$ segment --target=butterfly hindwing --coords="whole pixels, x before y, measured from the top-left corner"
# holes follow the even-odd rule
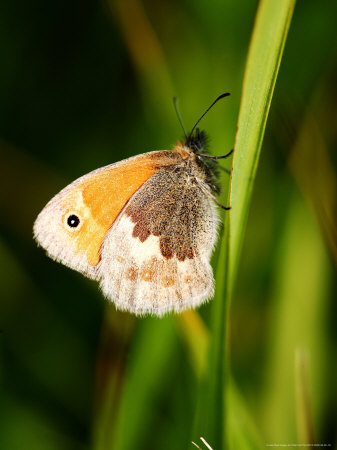
[[[180,311],[197,306],[212,296],[214,281],[209,259],[215,243],[218,219],[215,207],[210,197],[205,194],[205,190],[189,176],[185,169],[162,170],[151,176],[131,198],[107,234],[101,249],[101,261],[98,267],[101,287],[105,295],[114,302],[118,308],[141,314],[151,313],[161,315],[170,310]]]

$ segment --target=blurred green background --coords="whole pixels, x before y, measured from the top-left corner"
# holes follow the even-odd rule
[[[0,3],[0,146],[0,218],[0,279],[1,377],[0,448],[5,450],[104,449],[189,449],[200,437],[193,435],[199,377],[198,364],[207,343],[211,304],[178,317],[136,319],[128,314],[118,312],[101,297],[97,284],[51,260],[32,241],[32,225],[39,211],[53,195],[74,179],[94,169],[139,153],[172,147],[183,134],[173,108],[172,97],[177,94],[186,128],[190,128],[215,97],[228,90],[233,95],[219,104],[203,119],[202,126],[211,136],[211,153],[221,155],[233,147],[244,69],[257,3],[245,0],[223,2],[131,0],[53,2],[5,0]],[[230,418],[230,425],[244,435],[247,418],[260,449],[269,444],[297,443],[301,437],[301,420],[298,416],[299,360],[305,359],[315,442],[334,445],[336,438],[337,396],[336,298],[337,228],[336,216],[337,72],[336,1],[298,0],[293,17],[267,125],[234,296],[230,322],[231,370],[243,411],[237,409]],[[226,192],[229,179],[224,172],[222,181]]]

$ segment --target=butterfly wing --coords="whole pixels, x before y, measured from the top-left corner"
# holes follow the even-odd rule
[[[101,287],[104,294],[116,304],[117,308],[140,314],[152,313],[160,316],[169,311],[180,311],[197,306],[212,296],[214,283],[212,270],[209,261],[216,239],[218,219],[213,200],[205,194],[206,184],[202,190],[199,184],[184,169],[173,171],[161,171],[151,176],[133,196],[123,210],[106,236],[101,251],[101,261],[98,267]]]
[[[176,155],[167,151],[158,151],[140,155],[96,170],[78,179],[64,189],[49,202],[39,215],[34,225],[34,236],[38,243],[46,250],[50,257],[94,279],[99,277],[97,269],[101,257],[100,252],[104,238],[108,231],[131,196],[154,174],[162,168],[176,163]]]

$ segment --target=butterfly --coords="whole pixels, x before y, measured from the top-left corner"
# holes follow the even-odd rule
[[[93,171],[74,181],[51,199],[36,219],[33,230],[35,239],[51,258],[99,282],[102,293],[120,309],[139,315],[151,314],[159,316],[171,311],[178,312],[198,306],[214,295],[214,280],[210,260],[217,238],[219,219],[216,203],[229,210],[217,201],[215,195],[219,193],[216,165],[216,159],[228,157],[233,151],[219,158],[206,153],[206,134],[197,128],[198,123],[216,102],[229,94],[225,93],[218,97],[194,125],[191,132],[187,135],[184,128],[185,140],[177,143],[173,150],[155,151],[138,155]],[[182,122],[176,105],[178,119]]]

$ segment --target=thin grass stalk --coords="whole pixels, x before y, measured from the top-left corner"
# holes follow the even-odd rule
[[[229,313],[232,290],[249,209],[250,200],[271,101],[290,23],[295,3],[295,0],[282,0],[278,2],[271,0],[262,0],[259,6],[250,44],[243,85],[242,95],[234,153],[230,191],[230,203],[233,209],[226,215],[223,240],[221,246],[216,275],[216,283],[217,289],[213,305],[212,324],[212,336],[209,355],[208,396],[201,415],[200,431],[215,449],[229,449],[229,430],[226,426],[227,420],[227,412],[226,387],[229,381],[229,344],[228,337]]]

